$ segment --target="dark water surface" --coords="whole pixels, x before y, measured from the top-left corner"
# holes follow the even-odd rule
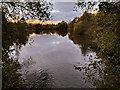
[[[85,78],[84,72],[82,70],[81,72],[75,69],[74,66],[75,65],[79,65],[77,66],[88,64],[89,62],[89,56],[96,57],[96,53],[91,51],[86,51],[88,52],[84,55],[82,54],[81,49],[79,46],[74,44],[72,40],[69,40],[68,35],[64,37],[54,34],[50,34],[46,35],[31,35],[26,45],[21,48],[19,52],[19,56],[17,56],[21,65],[23,65],[20,71],[22,74],[23,79],[24,77],[25,83],[24,87],[37,87],[35,88],[43,87],[68,88],[72,87],[73,88],[83,88],[94,87],[91,83],[87,82],[86,84],[85,81],[83,78]]]

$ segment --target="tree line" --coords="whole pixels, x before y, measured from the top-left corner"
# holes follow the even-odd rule
[[[102,62],[104,62],[105,66],[104,70],[100,69],[99,74],[103,77],[101,78],[103,79],[99,80],[94,79],[94,85],[99,88],[101,87],[108,88],[112,87],[110,88],[118,87],[119,89],[120,79],[119,81],[120,75],[120,51],[119,53],[120,47],[120,20],[120,2],[114,3],[101,2],[99,5],[99,10],[97,14],[93,14],[86,11],[81,17],[77,17],[72,21],[67,24],[66,22],[62,21],[63,22],[56,24],[58,25],[46,25],[38,24],[34,25],[25,23],[24,20],[21,20],[17,23],[9,23],[5,17],[5,13],[3,11],[2,20],[2,49],[3,47],[2,51],[3,71],[3,88],[17,87],[17,88],[21,87],[23,81],[21,79],[21,75],[22,74],[18,73],[18,69],[21,67],[17,60],[13,60],[13,58],[9,58],[9,53],[11,52],[10,48],[15,42],[21,49],[21,45],[25,45],[28,40],[29,34],[33,33],[40,34],[44,34],[44,33],[48,34],[53,33],[64,36],[68,33],[69,38],[76,44],[82,45],[82,49],[84,53],[89,48],[90,48],[96,52],[98,56],[102,58]],[[94,67],[98,68],[97,64],[93,63]]]
[[[53,25],[49,25],[35,24],[36,25],[31,24],[27,24],[24,19],[25,18],[21,18],[21,20],[20,20],[16,23],[8,22],[6,18],[5,19],[5,14],[6,13],[2,12],[3,15],[2,16],[2,46],[3,50],[2,48],[2,63],[3,61],[2,76],[3,76],[2,79],[2,85],[4,89],[9,88],[18,88],[22,87],[23,82],[21,76],[21,75],[18,71],[21,67],[21,66],[18,61],[18,58],[9,58],[9,54],[11,54],[14,49],[12,49],[11,51],[10,46],[13,46],[15,43],[19,48],[20,50],[21,46],[26,44],[28,40],[30,34],[34,33],[39,34],[48,34],[52,33],[53,34],[57,34],[63,36],[65,36],[67,33],[67,23],[63,21],[57,24],[58,25],[51,24]]]
[[[120,75],[120,51],[119,53],[120,47],[120,2],[101,2],[99,5],[99,10],[97,14],[93,14],[89,12],[86,11],[81,17],[76,17],[73,21],[69,22],[68,27],[68,32],[70,32],[69,38],[70,37],[74,42],[74,43],[82,45],[84,49],[88,50],[88,47],[97,52],[97,55],[102,58],[102,62],[104,62],[104,69],[101,69],[98,67],[100,63],[95,62],[93,65],[94,67],[99,68],[99,75],[103,78],[100,80],[96,80],[95,78],[91,79],[94,81],[94,85],[99,88],[120,88],[119,83],[120,85],[120,79],[119,81]],[[82,38],[83,40],[80,39]]]
[[[55,25],[56,24],[46,24],[48,25],[38,24],[32,25],[32,28],[35,28],[33,29],[34,31],[33,32],[37,34],[42,34],[46,33],[47,34],[51,33],[54,34],[55,33],[59,35],[64,36],[67,34],[67,23],[63,21],[59,23]],[[28,28],[29,28],[29,27],[28,26]]]

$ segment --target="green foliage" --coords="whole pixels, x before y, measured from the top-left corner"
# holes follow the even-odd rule
[[[91,48],[95,50],[96,51],[98,56],[102,58],[102,61],[104,65],[104,69],[100,70],[99,76],[101,77],[101,79],[93,78],[92,80],[97,88],[102,88],[100,87],[107,88],[120,88],[119,84],[120,84],[120,46],[120,2],[115,3],[115,2],[108,3],[106,2],[101,2],[99,5],[99,12],[95,15],[90,14],[85,12],[80,18],[73,20],[73,22],[69,23],[68,27],[69,27],[73,28],[71,29],[68,28],[71,33],[70,34],[70,38],[77,44],[82,45],[82,47],[86,46],[86,47],[90,47],[90,45],[92,45]],[[97,63],[92,63],[94,64],[90,64],[94,67],[97,66],[96,70],[98,67]],[[87,75],[89,71],[93,69],[87,68],[86,69],[87,73],[86,71]],[[85,36],[90,38],[88,39],[84,38],[80,39],[80,35],[81,37]],[[94,74],[89,73],[88,77],[89,76],[93,76]],[[87,46],[86,44],[86,42],[88,42]],[[103,73],[100,72],[103,71]],[[80,42],[81,41],[83,42]],[[93,43],[95,44],[92,44]]]
[[[119,21],[120,17],[120,7],[119,3],[111,3],[107,4],[105,3],[102,7],[102,8],[100,12],[101,16],[102,14],[103,16],[104,17],[97,19],[102,22],[99,22],[99,25],[102,26],[102,31],[100,31],[100,32],[97,38],[96,37],[96,42],[99,48],[99,52],[98,55],[102,57],[102,58],[105,62],[105,71],[103,71],[109,75],[110,76],[106,76],[105,74],[106,79],[105,77],[105,83],[107,83],[103,86],[108,87],[115,87],[120,88],[119,86],[120,82],[119,80],[120,76],[120,51],[119,53],[120,49],[120,25]]]
[[[103,17],[105,18],[99,18],[102,19],[103,22],[99,22],[99,26],[101,24],[103,29],[98,36],[96,40],[97,43],[99,48],[100,48],[99,56],[100,55],[105,56],[105,58],[112,62],[112,63],[116,65],[120,63],[120,55],[119,57],[120,53],[119,51],[120,49],[120,32],[119,28],[120,30],[120,25],[119,21],[120,17],[120,12],[118,12],[120,8],[119,2],[118,5],[116,8],[112,8],[114,6],[114,3],[113,6],[110,4],[112,6],[108,7],[111,9],[111,7],[113,10],[113,12],[109,12],[109,9],[107,13],[107,15],[106,13]],[[106,12],[106,9],[105,10]]]
[[[78,44],[82,46],[81,49],[84,55],[87,49],[89,48],[95,50],[98,56],[102,58],[102,61],[104,65],[104,68],[102,69],[99,68],[99,62],[94,62],[88,66],[93,66],[93,68],[86,67],[88,68],[85,68],[89,71],[95,69],[97,69],[99,74],[101,77],[100,79],[94,78],[92,79],[94,83],[94,85],[98,88],[120,88],[119,83],[120,85],[120,79],[119,81],[120,75],[120,26],[120,3],[108,3],[104,2],[106,3],[100,3],[99,6],[99,11],[100,12],[95,15],[85,12],[80,18],[76,18],[67,25],[67,23],[63,21],[60,23],[56,25],[43,25],[39,24],[33,25],[30,24],[28,25],[22,20],[17,23],[12,23],[8,22],[5,18],[5,13],[3,13],[2,21],[2,25],[3,29],[2,32],[2,45],[3,51],[2,49],[3,56],[2,54],[3,62],[3,88],[9,88],[13,87],[15,88],[19,88],[22,83],[20,73],[17,72],[20,68],[20,67],[19,63],[11,58],[9,58],[9,54],[10,52],[9,47],[13,45],[13,43],[15,43],[19,46],[26,43],[28,39],[29,33],[33,33],[42,34],[47,33],[45,34],[54,33],[64,36],[68,33],[70,39],[72,39],[75,44]],[[30,5],[35,5],[37,4],[37,8],[39,8],[39,3],[38,3],[34,3]],[[90,73],[90,75],[87,71],[87,76],[91,77],[93,75]],[[14,6],[14,3],[10,3],[10,5]]]
[[[67,33],[67,23],[63,21],[62,22],[57,24],[56,26],[56,30],[59,35],[65,36]]]
[[[64,21],[56,25],[45,25],[39,24],[33,25],[25,23],[24,19],[22,19],[16,23],[11,23],[7,21],[5,17],[5,13],[3,11],[2,24],[2,49],[3,47],[2,51],[2,55],[3,67],[2,73],[3,77],[2,76],[3,84],[2,82],[3,86],[3,89],[14,88],[21,88],[23,83],[23,81],[21,77],[21,75],[18,71],[21,67],[18,61],[16,60],[18,59],[10,58],[9,55],[10,54],[12,50],[10,50],[10,45],[11,47],[14,43],[21,48],[21,45],[25,45],[28,40],[28,37],[30,33],[37,33],[37,34],[41,33],[45,34],[43,33],[48,33],[48,34],[52,32],[52,33],[56,33],[60,35],[65,36],[67,33],[67,23],[65,22]]]
[[[9,57],[10,52],[11,54],[10,46],[14,45],[12,44],[15,43],[16,43],[20,48],[22,44],[25,44],[28,39],[29,32],[27,30],[26,23],[19,21],[21,22],[15,23],[11,23],[6,20],[4,16],[4,14],[3,12],[2,19],[2,28],[3,26],[2,31],[2,60],[3,64],[2,73],[2,86],[3,84],[2,88],[4,89],[15,88],[20,88],[22,83],[21,74],[17,71],[20,69],[20,65],[17,60],[16,58],[16,60],[12,58]]]
[[[96,31],[98,27],[97,26],[97,21],[95,17],[96,17],[96,16],[90,13],[85,12],[81,17],[78,17],[73,20],[73,21],[68,24],[68,26],[69,38],[73,40],[75,44],[78,44],[82,46],[81,49],[85,55],[86,50],[91,47],[96,47],[96,43],[94,42],[96,35]]]
[[[3,68],[2,69],[2,87],[3,89],[16,88],[20,88],[22,83],[21,76],[21,75],[22,74],[18,73],[18,69],[20,69],[20,66],[18,62],[13,60],[12,58],[10,59],[8,55],[8,52],[7,54],[4,50],[2,53]]]
[[[52,24],[51,26],[50,24],[48,25],[37,24],[33,27],[35,27],[35,33],[37,34],[41,34],[39,33],[44,34],[44,33],[47,34],[51,33],[54,34],[55,33],[59,35],[64,36],[67,34],[67,23],[63,21],[61,22],[56,25]]]

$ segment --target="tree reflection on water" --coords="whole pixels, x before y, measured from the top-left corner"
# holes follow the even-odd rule
[[[116,11],[114,15],[114,12],[110,13],[110,14],[105,11],[110,12],[108,8],[104,11],[103,7],[101,7],[101,11],[103,9],[102,13],[97,15],[99,16],[97,17],[96,17],[91,14],[89,14],[85,12],[83,16],[75,24],[75,20],[74,20],[68,24],[66,22],[62,21],[63,22],[56,24],[58,25],[43,25],[39,24],[33,25],[28,25],[24,20],[24,19],[21,20],[16,23],[12,23],[8,22],[6,18],[5,19],[6,14],[12,18],[14,17],[17,5],[18,6],[20,6],[22,10],[26,9],[24,5],[28,5],[27,9],[28,8],[31,8],[29,12],[29,15],[31,13],[32,17],[36,16],[37,14],[39,19],[44,19],[48,20],[49,18],[50,13],[45,11],[47,11],[49,7],[48,8],[49,5],[45,2],[41,8],[40,3],[26,3],[23,5],[20,3],[4,3],[3,7],[2,16],[2,52],[3,70],[2,72],[3,76],[2,81],[3,79],[3,89],[12,88],[22,88],[26,87],[29,88],[52,87],[52,79],[50,74],[49,76],[49,72],[41,69],[37,70],[28,70],[28,67],[33,67],[31,66],[37,62],[34,62],[32,57],[31,57],[27,60],[26,60],[21,64],[18,62],[19,52],[22,46],[26,45],[26,44],[31,33],[42,34],[40,35],[47,34],[56,34],[63,37],[67,35],[68,35],[70,40],[71,40],[81,48],[82,53],[85,57],[89,58],[89,62],[88,62],[83,65],[79,64],[77,65],[73,65],[74,69],[75,69],[85,73],[83,74],[88,77],[84,79],[86,82],[90,82],[95,86],[99,88],[104,87],[104,88],[109,87],[120,87],[119,84],[119,69],[120,71],[119,62],[119,39],[119,28],[118,30],[119,24],[119,13],[118,11],[120,6],[116,4],[110,4],[110,5],[114,6],[109,8],[114,8]],[[112,27],[111,27],[103,22],[99,22],[100,25],[103,29],[96,27],[96,19],[101,20],[101,19],[105,13],[106,17],[106,18],[102,18],[109,24],[114,26]],[[97,36],[97,30],[95,30],[99,28],[100,29],[99,32],[100,32],[98,36],[99,36],[98,41],[95,42],[93,41]],[[94,55],[88,55],[89,50],[90,51],[95,51],[96,53],[95,58]],[[13,8],[13,14],[5,7]],[[109,22],[107,18],[108,18],[115,21],[115,25],[111,22]],[[12,57],[10,57],[14,51],[16,54],[16,58]],[[109,4],[107,3],[101,3],[101,6],[106,6],[105,5],[109,6]],[[42,9],[43,8],[43,12],[36,12],[36,10],[38,10]],[[31,6],[35,6],[35,10],[32,10]],[[32,42],[28,44],[30,45],[35,41],[29,40]],[[109,49],[110,48],[114,51],[112,52],[111,50],[111,53]],[[104,27],[106,31],[104,33],[103,31]],[[109,48],[107,48],[107,47],[108,42],[109,44]],[[112,39],[110,35],[114,36],[114,39],[113,37]],[[12,49],[11,48],[12,46],[16,47]],[[98,55],[102,57],[101,58],[96,56]],[[91,31],[95,33],[91,34]],[[108,38],[111,38],[111,42]],[[99,49],[96,44],[96,43],[97,42]],[[113,28],[109,30],[108,31],[109,28]],[[22,69],[24,71],[21,71],[21,67]],[[43,7],[44,5],[47,7]],[[112,16],[116,15],[116,17]],[[81,27],[78,26],[81,25]],[[118,45],[118,47],[115,46]]]
[[[22,64],[21,70],[19,71],[22,75],[22,78],[24,82],[22,86],[22,88],[29,88],[33,89],[38,88],[45,88],[49,87],[49,89],[52,85],[52,81],[50,80],[52,80],[52,76],[45,70],[42,70],[40,67],[39,70],[33,69],[31,68],[35,68],[32,66],[37,63],[33,60],[32,61],[32,57],[31,56],[28,60],[24,60],[24,62]]]
[[[2,74],[2,87],[3,89],[12,88],[20,88],[23,81],[21,79],[21,75],[18,71],[21,67],[21,66],[18,62],[18,58],[9,57],[15,49],[10,49],[10,46],[13,46],[13,44],[16,44],[16,51],[18,52],[17,55],[19,55],[19,51],[22,45],[25,45],[28,40],[30,32],[29,32],[27,23],[26,23],[23,21],[25,20],[20,18],[22,17],[26,19],[34,19],[38,18],[40,20],[47,20],[49,19],[51,4],[46,2],[47,1],[43,0],[40,2],[2,2],[2,59],[3,63]],[[9,19],[15,20],[19,20],[18,23],[11,23],[6,20],[11,20]],[[24,16],[20,16],[22,14],[24,14]],[[17,16],[18,14],[19,16]]]

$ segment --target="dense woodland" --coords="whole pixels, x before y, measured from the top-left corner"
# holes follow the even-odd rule
[[[48,34],[52,33],[53,34],[57,34],[63,36],[69,35],[69,37],[75,44],[82,45],[83,53],[85,53],[85,50],[89,49],[94,50],[97,54],[102,60],[101,62],[95,62],[91,64],[97,71],[101,77],[102,78],[101,80],[93,78],[92,77],[92,73],[88,74],[91,75],[91,82],[98,88],[120,88],[119,83],[120,85],[120,29],[120,3],[109,3],[105,2],[99,4],[99,10],[97,14],[93,14],[89,13],[86,11],[81,17],[77,17],[72,21],[67,24],[66,22],[62,21],[63,22],[56,24],[58,25],[49,25],[35,24],[37,25],[28,24],[23,20],[22,19],[17,23],[9,23],[5,17],[5,13],[3,11],[2,20],[2,51],[3,71],[3,88],[9,88],[14,87],[19,88],[21,87],[23,82],[21,78],[21,74],[18,73],[18,68],[19,70],[21,66],[17,61],[17,57],[14,61],[13,58],[9,58],[9,54],[13,51],[9,49],[14,43],[20,47],[21,49],[21,45],[25,45],[28,40],[29,36],[29,34],[33,33],[40,34]],[[103,63],[105,65],[104,69],[99,67],[99,63]],[[85,68],[89,70],[87,71],[92,70],[89,68]]]
[[[105,66],[104,70],[98,67],[100,66],[97,65],[101,62],[94,62],[93,64],[94,68],[99,68],[99,74],[100,74],[103,79],[101,80],[95,80],[95,78],[93,78],[94,83],[99,89],[100,87],[107,88],[113,88],[118,87],[120,88],[119,83],[120,85],[120,3],[109,3],[105,2],[107,3],[100,3],[99,8],[100,9],[98,13],[96,15],[89,13],[85,12],[82,17],[75,18],[75,19],[68,24],[68,32],[70,32],[70,38],[77,44],[83,45],[84,50],[85,49],[89,47],[93,50],[96,51],[98,56],[102,58],[102,62],[106,65]],[[81,36],[86,38],[87,41],[83,40],[81,42]],[[103,70],[104,72],[101,71]]]

